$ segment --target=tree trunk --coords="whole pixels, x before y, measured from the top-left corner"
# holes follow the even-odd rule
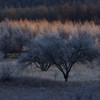
[[[68,80],[68,76],[69,74],[68,73],[64,75],[65,82],[69,81]]]

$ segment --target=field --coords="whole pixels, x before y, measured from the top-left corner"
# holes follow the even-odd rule
[[[21,79],[21,80],[18,81],[18,80],[2,83],[0,83],[0,99],[3,100],[52,100],[50,99],[55,100],[67,100],[65,99],[70,100],[99,100],[100,98],[100,82],[98,81],[80,82],[76,81],[78,82],[69,82],[67,83],[55,81],[35,79],[24,79],[26,80]]]
[[[83,22],[85,23],[79,22],[74,22],[68,21],[64,23],[59,22],[61,21],[48,22],[47,20],[33,21],[24,20],[17,21],[12,20],[14,21],[5,20],[0,23],[0,42],[10,43],[10,47],[8,43],[6,47],[8,46],[7,50],[8,48],[7,56],[2,59],[2,55],[1,51],[0,60],[0,79],[1,77],[0,84],[0,100],[57,100],[99,100],[100,98],[100,66],[99,59],[94,60],[91,64],[89,63],[76,63],[72,68],[69,74],[68,83],[64,82],[64,79],[62,73],[57,69],[56,65],[51,67],[48,71],[42,71],[33,64],[28,66],[24,68],[20,65],[18,61],[21,55],[17,56],[15,51],[14,53],[12,49],[9,53],[9,48],[10,48],[14,48],[14,46],[16,46],[15,50],[16,49],[20,43],[20,39],[23,40],[25,39],[21,38],[20,37],[20,36],[25,38],[28,36],[29,40],[41,37],[42,36],[48,35],[52,35],[59,36],[64,39],[70,38],[75,35],[76,36],[83,33],[87,34],[91,34],[97,45],[99,45],[100,39],[100,25],[97,25],[93,22]],[[6,79],[6,81],[2,79],[3,75],[5,75],[5,71],[8,76],[10,74],[12,76],[9,76],[12,79]],[[15,40],[17,36],[19,40],[15,41]],[[0,47],[2,47],[2,43],[0,43]],[[2,39],[3,35],[4,36],[6,37]],[[7,36],[9,37],[7,39],[6,35]],[[21,52],[22,54],[25,52]],[[26,46],[26,45],[27,44],[23,45]]]
[[[64,81],[62,74],[56,69],[58,68],[52,68],[47,71],[48,72],[43,72],[39,69],[38,69],[33,66],[28,67],[24,69],[23,70],[18,67],[16,68],[12,74],[13,78],[11,80],[3,82],[1,80],[0,85],[0,99],[5,100],[52,100],[50,99],[55,100],[67,100],[99,100],[100,98],[100,67],[96,65],[91,64],[85,65],[80,64],[76,64],[73,68],[70,73],[69,79],[67,83],[65,82]],[[1,62],[3,63],[7,63],[9,64],[8,60],[7,62]],[[14,63],[15,65],[15,62]]]

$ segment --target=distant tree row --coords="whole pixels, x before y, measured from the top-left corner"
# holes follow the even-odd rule
[[[2,8],[6,7],[10,7],[13,6],[14,8],[23,7],[21,8],[28,7],[37,6],[42,5],[51,6],[65,4],[66,2],[71,5],[78,2],[85,3],[92,3],[93,4],[98,2],[100,0],[0,0],[0,7],[4,7]]]
[[[84,4],[78,3],[71,6],[67,3],[63,5],[53,6],[41,6],[33,7],[35,6],[31,7],[21,8],[22,7],[16,8],[12,7],[10,8],[4,7],[6,8],[0,8],[0,21],[5,20],[3,19],[7,18],[11,20],[18,20],[22,19],[22,20],[26,19],[31,20],[40,20],[45,19],[49,21],[58,20],[64,21],[63,22],[67,20],[78,21],[80,20],[83,21],[87,20],[90,21],[92,20],[97,23],[100,23],[99,21],[100,17],[100,1],[99,3],[95,5],[91,4]]]

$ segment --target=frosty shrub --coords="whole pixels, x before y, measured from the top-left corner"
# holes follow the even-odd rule
[[[0,81],[4,81],[3,82],[12,80],[13,78],[13,74],[15,70],[15,66],[16,66],[14,63],[10,62],[2,62],[4,63],[0,63]]]
[[[3,27],[2,25],[1,31],[2,33],[0,35],[0,50],[3,54],[4,53],[5,58],[6,58],[8,54],[18,53],[19,54],[22,52],[23,48],[26,44],[28,41],[29,39],[27,34],[26,36],[26,34],[22,32],[21,28],[17,26],[16,27],[11,24],[8,22],[6,25],[5,23]]]

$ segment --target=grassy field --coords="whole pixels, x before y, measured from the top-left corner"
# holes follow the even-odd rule
[[[62,75],[56,68],[52,68],[47,71],[48,72],[43,72],[33,66],[28,67],[23,70],[19,68],[15,68],[17,69],[12,73],[13,77],[11,80],[3,82],[0,82],[0,99],[3,100],[57,100],[55,99],[60,100],[99,100],[100,98],[100,72],[99,74],[100,69],[99,66],[95,66],[89,65],[76,64],[73,68],[70,73],[69,79],[67,83],[66,82],[65,83]]]
[[[100,81],[84,82],[86,81],[82,82],[72,82],[64,83],[66,82],[53,81],[34,78],[33,79],[27,78],[28,79],[23,78],[22,79],[18,79],[8,82],[2,83],[1,81],[0,86],[0,99],[3,100],[57,100],[55,99],[60,100],[100,100]]]

